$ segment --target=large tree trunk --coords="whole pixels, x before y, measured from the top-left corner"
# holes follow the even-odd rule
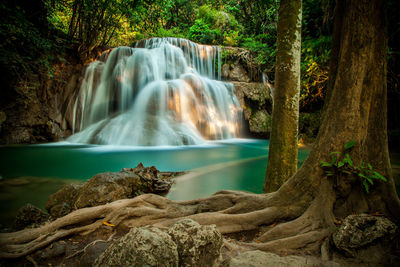
[[[389,160],[386,127],[386,36],[384,0],[338,0],[339,9],[344,12],[339,18],[341,27],[335,27],[333,44],[337,44],[336,70],[330,78],[334,83],[319,134],[312,150],[300,169],[276,192],[259,195],[240,192],[222,191],[209,198],[182,202],[175,202],[156,195],[144,195],[131,199],[122,200],[100,206],[78,210],[53,222],[36,229],[26,229],[21,232],[0,234],[0,258],[14,258],[24,256],[44,247],[61,238],[77,234],[86,235],[101,228],[103,220],[115,225],[114,232],[133,227],[151,224],[160,227],[168,227],[181,218],[190,218],[202,224],[215,224],[220,231],[225,234],[251,230],[265,230],[266,225],[271,226],[255,242],[245,244],[251,249],[259,249],[284,254],[299,252],[304,253],[319,253],[323,242],[333,230],[335,217],[343,218],[352,213],[377,212],[382,213],[398,224],[400,219],[400,201],[396,194]],[[357,145],[352,151],[351,156],[356,165],[363,161],[371,163],[378,171],[387,177],[387,182],[377,182],[368,195],[363,189],[360,180],[352,176],[328,178],[320,166],[320,160],[329,160],[331,151],[341,151],[344,144],[351,140],[357,140]]]
[[[281,185],[297,171],[297,149],[299,106],[300,80],[301,29],[302,13],[302,4],[301,0],[285,0],[280,2],[277,36],[276,70],[275,79],[274,107],[272,114],[272,129],[270,139],[268,162],[263,192],[275,192]]]

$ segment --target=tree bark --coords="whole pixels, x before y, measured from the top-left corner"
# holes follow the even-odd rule
[[[276,70],[275,79],[275,85],[274,106],[272,114],[272,129],[270,139],[268,162],[263,192],[275,192],[283,183],[297,171],[297,149],[299,106],[300,78],[301,31],[302,9],[302,5],[301,0],[285,0],[280,2],[277,36]]]

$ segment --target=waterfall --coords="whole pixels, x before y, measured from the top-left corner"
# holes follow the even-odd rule
[[[221,81],[221,48],[216,46],[200,45],[185,39],[173,38],[154,38],[138,42],[134,47],[119,47],[112,50],[107,56],[100,60],[92,62],[87,69],[79,92],[73,103],[73,135],[67,139],[71,142],[84,143],[126,145],[187,145],[203,143],[207,140],[234,138],[238,135],[242,110],[234,92],[234,88],[232,84]]]

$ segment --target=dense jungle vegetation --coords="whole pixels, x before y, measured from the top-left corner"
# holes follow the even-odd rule
[[[6,103],[8,98],[15,92],[11,89],[16,82],[26,79],[31,74],[39,71],[48,73],[49,79],[53,75],[54,65],[72,60],[68,55],[76,54],[77,62],[86,62],[96,56],[97,53],[110,47],[129,45],[140,39],[152,37],[180,37],[204,44],[242,47],[251,50],[272,83],[274,79],[274,72],[276,45],[276,33],[279,4],[279,0],[220,0],[216,1],[202,0],[137,0],[133,1],[123,0],[37,0],[31,1],[20,0],[4,2],[0,6],[1,21],[0,26],[1,49],[0,64],[1,72],[7,74],[2,76],[1,104]],[[303,0],[303,9],[301,79],[301,91],[300,108],[302,112],[300,119],[300,130],[310,137],[315,136],[319,122],[319,115],[326,92],[328,77],[335,0]],[[398,129],[400,124],[399,109],[395,104],[400,100],[399,78],[400,80],[399,43],[400,37],[398,12],[400,5],[397,1],[387,1],[388,7],[389,59],[388,63],[389,129]]]

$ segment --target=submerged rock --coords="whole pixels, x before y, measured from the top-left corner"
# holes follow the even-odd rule
[[[345,252],[351,256],[355,256],[358,250],[363,249],[369,246],[374,245],[378,242],[383,241],[388,241],[394,238],[397,230],[397,226],[386,218],[364,214],[360,214],[358,215],[348,215],[343,222],[337,231],[333,234],[332,238],[333,242],[338,249]]]
[[[180,221],[179,221],[168,230],[168,234],[172,237],[173,241],[177,244],[179,256],[179,266],[218,266],[221,255],[221,250],[223,243],[222,234],[217,230],[215,225],[209,225],[203,226],[190,219],[185,219]]]
[[[65,215],[76,209],[101,205],[121,199],[132,198],[138,195],[146,193],[152,193],[162,195],[167,194],[172,184],[171,178],[182,173],[174,172],[161,172],[154,167],[145,167],[140,163],[136,168],[125,168],[119,172],[108,172],[95,175],[85,183],[80,185],[72,184],[65,186],[55,193],[50,196],[47,203],[46,208],[53,218],[57,218]]]
[[[94,266],[111,266],[115,267],[136,266],[158,266],[156,267],[178,266],[178,250],[177,246],[169,235],[155,227],[142,227],[140,228],[133,228],[117,242],[109,246],[97,259],[94,264]]]
[[[15,230],[20,230],[33,225],[34,226],[40,225],[49,219],[49,215],[40,209],[29,203],[20,208],[15,219],[14,226]]]

